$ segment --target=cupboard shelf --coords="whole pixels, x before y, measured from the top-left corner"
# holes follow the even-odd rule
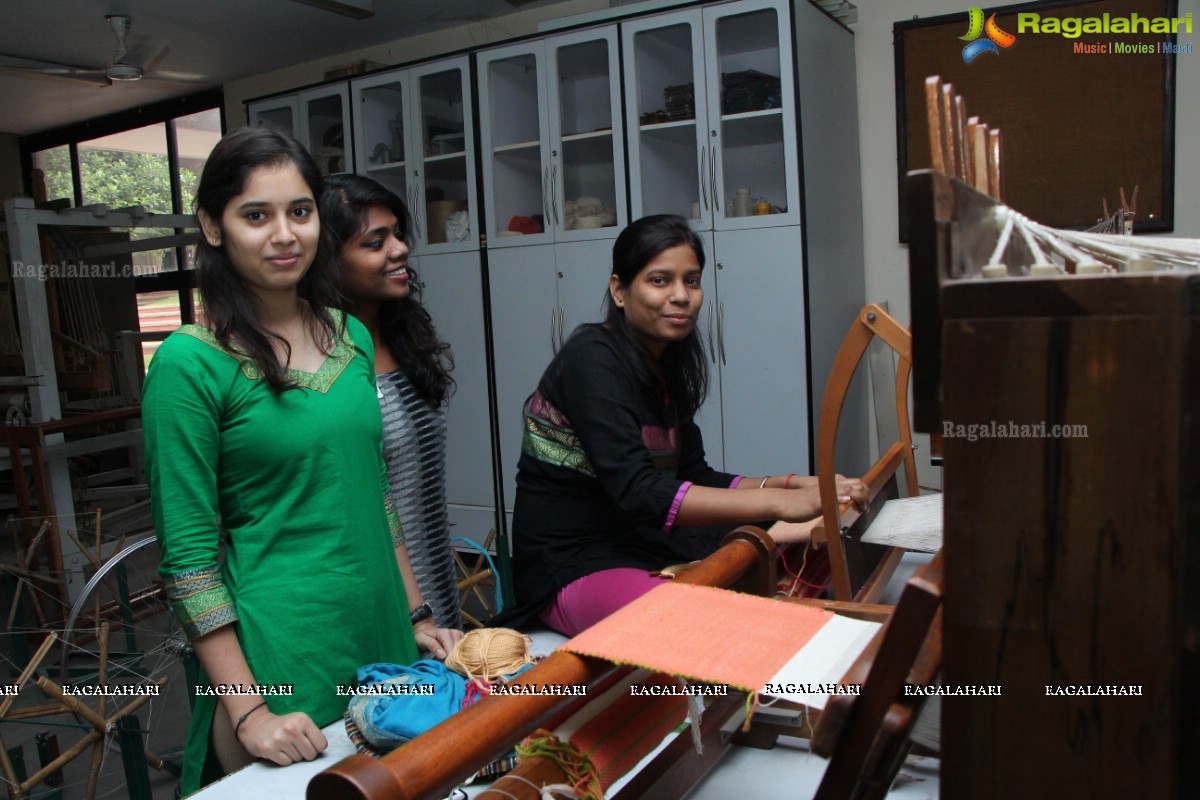
[[[720,118],[722,122],[736,122],[745,120],[760,119],[766,117],[782,116],[783,108],[772,108],[722,115]]]
[[[697,121],[694,119],[677,120],[661,123],[654,123],[641,125],[640,130],[644,132],[651,133],[655,131],[666,130],[678,128],[695,127]]]
[[[540,146],[540,142],[536,140],[503,145],[499,145],[493,148],[493,152],[498,154],[503,153],[524,150],[537,150]]]
[[[400,172],[404,170],[406,166],[406,161],[397,161],[380,164],[367,164],[364,170],[369,173],[375,172],[388,173]]]
[[[450,161],[464,158],[466,154],[461,151],[456,152],[427,156],[424,159],[424,163],[428,165],[432,163]]]
[[[565,142],[578,141],[597,138],[610,137],[614,134],[611,128],[610,128],[601,130],[571,134],[566,134],[561,137],[561,141]]]

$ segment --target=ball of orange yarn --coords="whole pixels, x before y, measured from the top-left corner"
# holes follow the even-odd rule
[[[483,628],[468,632],[455,646],[445,659],[445,666],[469,679],[492,681],[501,676],[511,674],[534,661],[529,652],[530,638],[515,630],[504,628]]]

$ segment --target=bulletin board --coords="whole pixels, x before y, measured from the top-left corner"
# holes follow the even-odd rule
[[[1054,33],[1019,32],[1017,13],[1036,13],[1045,18],[1129,17],[1132,13],[1148,19],[1176,17],[1177,0],[1077,0],[1073,2],[1047,2],[983,9],[985,19],[993,14],[1000,30],[1016,37],[1010,46],[980,53],[968,64],[963,56],[972,24],[968,13],[898,22],[894,27],[896,77],[901,241],[907,241],[907,207],[904,178],[908,171],[931,167],[924,90],[925,77],[937,74],[965,99],[967,114],[1002,132],[1002,201],[1038,222],[1056,227],[1086,229],[1100,221],[1105,198],[1111,213],[1120,207],[1121,188],[1129,199],[1137,186],[1135,232],[1169,232],[1174,228],[1174,110],[1176,54],[1156,51],[1166,42],[1184,44],[1193,40],[1181,27],[1179,37],[1160,33],[1082,33],[1074,39]],[[1139,45],[1151,46],[1156,53],[1122,52]],[[1200,58],[1198,53],[1179,56]]]

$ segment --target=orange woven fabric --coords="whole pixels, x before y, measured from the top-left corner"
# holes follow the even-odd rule
[[[628,664],[708,683],[726,684],[750,692],[757,692],[834,616],[828,611],[712,588],[666,582],[567,642],[561,648],[580,655],[592,656],[622,664]]]

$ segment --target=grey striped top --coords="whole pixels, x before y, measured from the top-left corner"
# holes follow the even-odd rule
[[[434,619],[439,627],[462,628],[458,598],[456,574],[449,541],[449,528],[445,481],[446,421],[445,408],[432,408],[419,397],[401,370],[377,376],[383,422],[383,454],[394,499],[403,527],[408,552],[421,592],[434,611]]]

